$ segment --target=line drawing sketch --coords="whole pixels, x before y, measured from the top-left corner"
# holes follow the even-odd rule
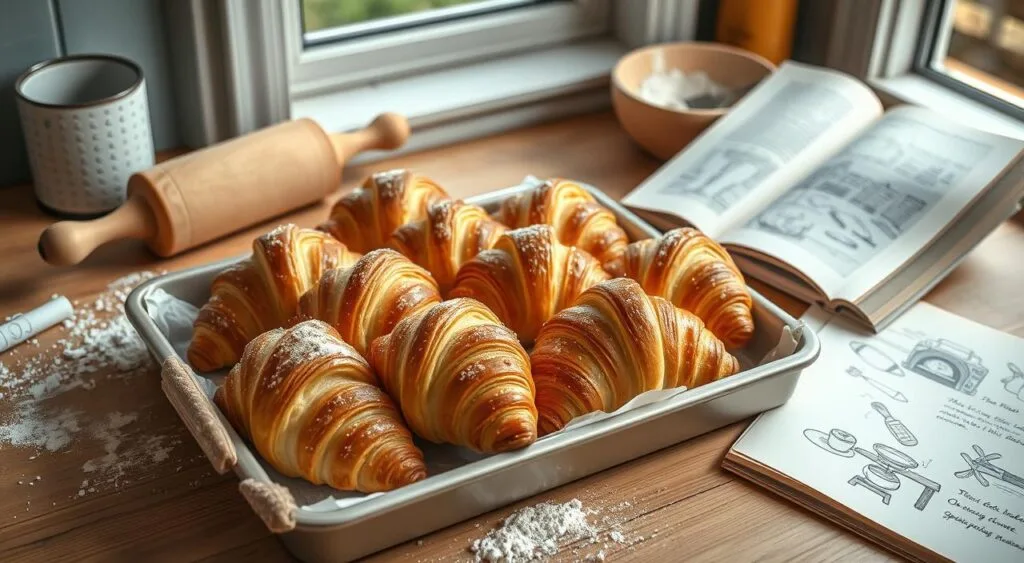
[[[991,462],[1003,458],[1000,453],[992,453],[986,454],[980,446],[973,444],[972,448],[977,456],[973,458],[965,452],[959,453],[967,464],[968,469],[954,472],[954,476],[961,479],[973,477],[983,486],[987,487],[990,485],[989,478],[1012,486],[1013,487],[999,486],[1002,489],[1020,496],[1024,496],[1024,478],[997,466]],[[999,482],[993,484],[1000,486]]]
[[[992,146],[955,135],[915,120],[894,115],[883,118],[750,221],[745,227],[751,230],[775,234],[780,231],[839,275],[848,276],[921,222],[952,188],[969,173],[975,163],[991,151]],[[931,149],[939,138],[951,149],[940,154]],[[802,211],[799,224],[783,220],[782,209],[789,218]]]
[[[805,235],[814,225],[803,212],[793,208],[781,207],[776,209],[771,209],[758,216],[756,220],[762,229],[786,237],[802,241]]]
[[[966,395],[975,395],[980,384],[988,373],[988,369],[983,365],[981,359],[973,350],[942,338],[921,340],[911,349],[907,357],[902,363],[902,367],[908,370]]]
[[[675,181],[663,188],[663,192],[677,194],[686,194],[695,197],[720,214],[746,195],[766,177],[777,169],[778,165],[765,156],[742,150],[727,148],[714,149],[695,169],[686,171]]]
[[[877,495],[884,505],[890,505],[893,492],[900,489],[904,478],[921,486],[922,490],[913,505],[916,510],[923,511],[935,493],[941,491],[941,485],[915,471],[920,465],[913,457],[891,446],[880,443],[873,444],[872,449],[868,450],[857,446],[857,439],[853,434],[835,427],[827,433],[814,428],[807,428],[802,432],[805,438],[820,449],[839,457],[852,458],[856,455],[866,458],[869,462],[846,482],[853,487],[861,487]]]
[[[892,435],[901,445],[909,447],[915,446],[919,443],[916,437],[903,422],[893,416],[886,406],[882,402],[871,402],[871,407],[882,416],[887,429]]]
[[[897,238],[898,234],[895,229],[897,229],[888,221],[881,217],[876,217],[871,219],[871,223],[881,231],[886,236],[891,240]]]
[[[847,247],[855,250],[858,248],[857,243],[853,239],[846,235],[842,233],[829,230],[825,230],[825,235],[831,239],[842,244]]]
[[[1013,362],[1008,362],[1007,367],[1012,375],[1001,380],[1004,386],[1004,390],[1013,395],[1019,400],[1024,401],[1024,371]]]
[[[903,393],[887,385],[882,382],[865,375],[862,370],[854,366],[849,366],[846,371],[847,374],[863,380],[868,384],[892,399],[899,402],[907,403],[908,399]]]
[[[865,342],[853,340],[849,344],[851,350],[863,360],[866,364],[875,369],[895,376],[904,377],[905,373],[900,367],[898,363],[882,350],[875,346]]]
[[[835,428],[828,433],[812,428],[804,429],[803,436],[815,445],[827,452],[842,457],[851,458],[855,455],[853,449],[857,441],[853,435],[841,429]]]

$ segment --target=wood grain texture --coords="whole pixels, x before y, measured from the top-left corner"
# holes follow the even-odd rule
[[[238,494],[236,477],[215,475],[160,390],[156,365],[148,373],[128,379],[98,377],[95,390],[75,389],[54,400],[98,417],[118,409],[136,411],[139,420],[125,428],[121,448],[144,447],[147,435],[163,435],[173,446],[168,460],[134,464],[93,493],[77,496],[84,478],[82,464],[104,454],[104,442],[85,435],[66,452],[36,454],[32,449],[0,447],[0,552],[5,560],[287,561],[290,557]],[[371,561],[416,561],[470,559],[467,546],[516,508],[546,500],[564,501],[576,497],[615,520],[627,539],[646,538],[630,546],[609,543],[605,555],[616,561],[691,560],[764,560],[768,561],[875,560],[888,557],[882,550],[720,470],[721,458],[747,423],[739,423],[430,535],[375,555]],[[621,196],[655,170],[658,163],[631,145],[610,114],[595,114],[347,170],[342,181],[346,193],[373,170],[408,166],[433,177],[457,198],[517,183],[526,174],[570,177],[598,185],[614,196]],[[52,220],[37,210],[28,185],[0,190],[0,256],[0,317],[34,307],[56,292],[81,300],[97,294],[115,277],[143,269],[174,270],[248,252],[253,237],[286,220],[310,227],[324,220],[330,205],[325,201],[169,260],[158,260],[138,242],[111,243],[78,268],[56,268],[42,263],[35,250],[38,234]],[[1024,296],[1018,289],[1024,274],[1024,261],[1010,259],[1024,251],[1024,227],[1019,214],[986,239],[953,274],[926,298],[931,303],[1001,330],[1024,336]],[[796,315],[804,309],[799,303],[754,282],[754,287]],[[599,546],[573,545],[559,554],[565,561],[596,552]],[[23,346],[0,356],[5,365],[34,351]],[[0,421],[13,415],[9,397],[0,399]],[[47,347],[57,336],[51,331],[38,339]],[[42,477],[32,485],[20,484],[37,475]],[[615,511],[623,502],[631,503],[627,509]]]

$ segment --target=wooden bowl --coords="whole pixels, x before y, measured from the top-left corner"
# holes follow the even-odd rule
[[[651,74],[658,56],[662,57],[665,72],[674,68],[686,73],[703,70],[710,79],[727,88],[740,88],[755,83],[773,72],[776,67],[767,59],[742,49],[715,43],[683,42],[649,46],[631,52],[619,60],[612,73],[612,98],[614,110],[621,125],[638,144],[652,154],[663,160],[670,159],[716,120],[727,112],[729,108],[676,110],[653,105],[643,100],[639,94],[642,81]]]

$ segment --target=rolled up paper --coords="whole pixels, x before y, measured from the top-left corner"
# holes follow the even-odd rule
[[[59,296],[26,313],[13,315],[5,324],[0,325],[0,352],[3,352],[26,340],[71,317],[73,313],[73,307],[71,303],[66,297]]]

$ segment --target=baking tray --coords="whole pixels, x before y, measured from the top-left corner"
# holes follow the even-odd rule
[[[279,535],[287,547],[296,556],[306,561],[349,560],[361,557],[598,472],[781,405],[790,397],[802,370],[815,361],[820,347],[814,332],[751,289],[754,305],[755,337],[738,355],[746,367],[775,347],[787,328],[798,338],[793,353],[744,370],[735,375],[574,429],[542,438],[526,449],[484,457],[432,476],[420,482],[334,510],[316,512],[297,505],[294,510],[295,527]],[[159,362],[178,354],[147,312],[146,296],[159,289],[198,306],[207,301],[211,279],[228,265],[245,257],[239,257],[154,278],[133,291],[126,302],[126,314]],[[225,431],[238,455],[234,470],[241,479],[287,485],[295,482],[262,465],[253,450],[228,426]],[[612,210],[632,241],[658,236],[660,232],[596,188],[585,186],[600,203]],[[466,199],[493,212],[504,199],[532,187],[529,183]],[[204,381],[204,393],[211,395],[212,385]]]

